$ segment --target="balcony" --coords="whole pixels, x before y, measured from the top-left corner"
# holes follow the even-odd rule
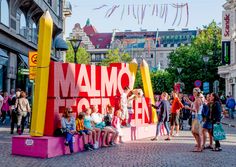
[[[66,1],[65,2],[63,9],[63,13],[65,17],[68,17],[72,15],[72,6],[70,2]]]

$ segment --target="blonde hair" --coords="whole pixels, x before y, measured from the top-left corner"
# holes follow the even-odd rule
[[[201,92],[200,88],[194,88],[193,91],[193,93],[197,93],[197,96],[200,96]]]

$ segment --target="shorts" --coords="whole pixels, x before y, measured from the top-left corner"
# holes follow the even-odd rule
[[[205,123],[204,121],[203,128],[206,129],[211,130],[212,128],[212,123],[211,123],[207,121]]]
[[[179,113],[171,113],[170,125],[172,126],[175,125],[179,125]]]
[[[84,133],[87,135],[89,135],[89,130],[82,130],[78,131],[78,134],[81,135]]]

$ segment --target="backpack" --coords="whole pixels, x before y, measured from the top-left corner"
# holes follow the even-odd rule
[[[229,108],[234,108],[235,106],[235,100],[231,98],[227,101],[226,107],[227,106]]]
[[[202,117],[206,118],[208,116],[209,112],[209,107],[205,104],[203,104],[202,113]]]

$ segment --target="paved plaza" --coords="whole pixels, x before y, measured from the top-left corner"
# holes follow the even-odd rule
[[[223,141],[222,144],[223,152],[214,152],[210,150],[206,150],[202,153],[197,153],[191,152],[194,147],[194,141],[190,131],[186,130],[181,132],[180,137],[175,137],[170,141],[164,141],[162,136],[159,141],[151,142],[150,138],[132,142],[128,142],[114,147],[104,148],[90,152],[84,152],[47,159],[32,158],[28,157],[15,156],[11,155],[11,136],[7,127],[0,127],[0,159],[1,167],[60,167],[69,166],[92,167],[138,167],[155,167],[159,166],[194,167],[202,166],[211,167],[220,167],[222,166],[227,167],[236,166],[236,128],[226,125],[224,125],[227,135],[227,140]],[[230,121],[225,118],[224,122],[228,123]],[[236,124],[235,122],[231,121],[230,124]]]

